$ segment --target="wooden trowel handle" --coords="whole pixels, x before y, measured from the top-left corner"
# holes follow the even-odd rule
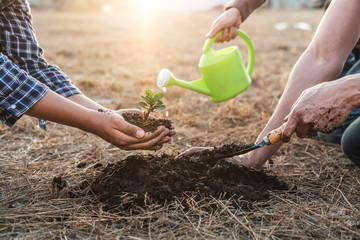
[[[268,141],[270,142],[269,145],[272,144],[274,144],[280,141],[281,140],[281,136],[283,131],[285,127],[285,124],[287,123],[285,123],[278,128],[273,130],[267,134]]]

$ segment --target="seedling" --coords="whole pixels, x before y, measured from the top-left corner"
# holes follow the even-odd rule
[[[151,112],[156,112],[154,111],[162,110],[166,109],[166,107],[163,103],[161,99],[164,95],[164,93],[163,92],[159,92],[154,94],[151,90],[146,90],[145,92],[145,96],[141,96],[141,99],[144,101],[141,101],[138,103],[139,107],[144,113],[143,121],[145,122],[148,118]]]

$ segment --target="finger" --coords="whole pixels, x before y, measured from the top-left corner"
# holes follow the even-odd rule
[[[174,130],[170,130],[168,136],[172,137],[172,136],[176,135],[176,132]]]
[[[226,161],[233,164],[240,165],[242,164],[236,159],[232,158],[225,158],[227,159],[223,159]]]
[[[206,150],[211,150],[215,148],[212,147],[195,147],[191,148],[188,150],[180,154],[179,156],[181,156],[185,155],[186,156],[190,156],[196,153]]]
[[[149,132],[145,133],[144,137],[142,138],[141,139],[130,136],[120,131],[115,129],[111,136],[115,139],[116,145],[117,146],[123,149],[127,146],[130,145],[140,143],[147,142],[154,138],[155,138],[164,132],[170,133],[168,132],[170,131],[163,126],[159,126],[159,127],[156,131],[152,132]]]
[[[140,142],[138,143],[148,142],[153,139],[157,138],[158,136],[164,134],[165,132],[165,136],[169,134],[170,130],[161,125],[162,126],[159,126],[157,130],[153,132],[147,132],[144,137],[144,138],[137,142]]]
[[[231,27],[230,34],[230,38],[233,39],[237,37],[238,33],[237,28],[235,27]]]
[[[163,138],[158,144],[159,145],[160,145],[171,142],[171,137],[167,136]]]
[[[217,43],[221,43],[225,40],[224,39],[223,35],[219,35],[216,39],[215,42]]]
[[[282,133],[281,140],[284,142],[289,142],[292,135],[295,131],[298,125],[298,122],[296,118],[290,116],[287,121],[284,129]]]
[[[114,115],[115,117],[115,125],[116,123],[115,129],[116,129],[124,133],[129,136],[137,138],[143,138],[145,135],[145,131],[139,127],[136,126],[131,124],[125,120],[124,119],[122,116],[118,115]]]
[[[216,23],[218,22],[216,19],[215,21],[212,25],[210,30],[206,35],[207,38],[211,38],[216,36],[216,35],[221,29],[221,28],[220,24]]]
[[[225,161],[238,165],[246,165],[245,162],[247,161],[247,157],[246,155],[242,155],[240,156],[235,156],[231,158],[226,158]]]
[[[155,151],[159,150],[164,146],[162,145],[157,145],[148,150],[154,150]]]
[[[164,130],[166,131],[163,131],[157,136],[146,142],[137,143],[128,145],[123,147],[123,149],[130,150],[134,150],[138,149],[149,150],[153,149],[168,133],[169,130],[167,129]]]
[[[229,29],[230,28],[227,28],[223,30],[223,40],[225,41],[229,41],[230,40]]]
[[[152,139],[148,141],[143,143],[137,144],[132,145],[133,150],[134,149],[152,150],[158,150],[160,149],[162,145],[161,140],[165,138],[167,133],[167,131],[165,131],[160,134],[160,135],[155,138]]]

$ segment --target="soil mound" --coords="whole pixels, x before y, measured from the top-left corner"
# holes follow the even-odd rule
[[[165,154],[160,156],[150,155],[134,155],[116,163],[108,165],[93,181],[88,181],[83,183],[83,187],[90,188],[90,192],[95,195],[100,202],[104,203],[104,207],[109,209],[117,206],[122,200],[120,196],[126,193],[132,193],[135,197],[134,201],[138,204],[143,205],[146,197],[154,201],[161,203],[172,200],[176,197],[180,197],[184,195],[212,196],[217,197],[222,196],[222,198],[239,197],[250,202],[264,200],[268,198],[268,190],[284,190],[288,189],[288,184],[280,181],[274,176],[268,175],[266,172],[253,170],[242,166],[238,166],[220,159],[212,157],[225,152],[231,149],[235,151],[248,147],[245,145],[225,145],[222,147],[204,151],[191,156],[183,156],[179,158]]]

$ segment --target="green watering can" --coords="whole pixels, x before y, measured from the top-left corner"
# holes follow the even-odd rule
[[[251,78],[250,78],[254,65],[254,47],[248,35],[242,31],[238,30],[238,34],[245,42],[248,49],[248,64],[246,68],[245,66],[237,46],[233,46],[223,49],[217,51],[211,48],[212,44],[221,33],[219,33],[214,37],[206,41],[203,47],[203,52],[198,65],[203,78],[190,82],[178,79],[172,74],[170,70],[165,68],[160,71],[157,81],[157,85],[161,88],[175,85],[201,93],[209,96],[213,102],[222,102],[231,99],[247,89],[251,83]]]

